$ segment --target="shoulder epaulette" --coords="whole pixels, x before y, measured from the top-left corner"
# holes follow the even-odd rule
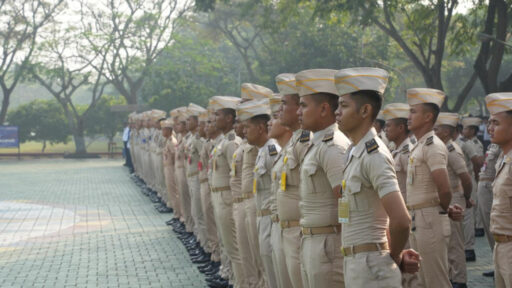
[[[268,145],[269,154],[270,156],[274,156],[278,154],[277,150],[275,145],[271,144],[273,145]]]
[[[366,142],[365,143],[367,153],[371,153],[379,148],[379,146],[376,140],[374,139],[372,139]]]
[[[462,137],[459,139],[463,142],[466,142],[468,140],[466,138]]]
[[[228,140],[231,141],[235,140],[236,137],[234,133],[230,133],[228,136]]]
[[[410,140],[412,144],[416,144],[416,142],[417,142],[415,138],[410,138]]]
[[[447,148],[449,152],[451,152],[455,150],[455,148],[452,144],[448,144],[450,145],[447,145]]]
[[[405,144],[407,145],[404,145],[400,152],[402,153],[406,153],[409,152],[409,144]]]
[[[304,130],[304,132],[303,130],[299,139],[299,142],[303,143],[311,141],[310,140],[310,131]]]
[[[477,139],[473,139],[473,142],[476,144],[478,144],[478,140]]]
[[[432,136],[428,137],[426,141],[426,145],[429,145],[433,144],[434,138],[435,137]]]
[[[329,133],[325,135],[322,141],[323,142],[328,142],[332,140],[333,140],[334,134],[335,133]]]

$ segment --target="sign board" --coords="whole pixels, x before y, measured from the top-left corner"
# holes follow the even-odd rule
[[[0,126],[0,148],[18,148],[19,146],[18,127],[16,126]]]

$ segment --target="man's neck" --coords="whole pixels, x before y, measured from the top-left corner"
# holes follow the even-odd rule
[[[499,145],[502,150],[504,155],[507,155],[512,149],[512,141],[511,141],[507,143],[502,145]]]
[[[317,130],[313,131],[311,132],[316,132],[321,131],[329,127],[335,123],[336,123],[334,119],[329,120],[331,121],[327,121],[327,120],[319,125],[316,129]]]
[[[397,148],[409,137],[405,134],[401,135],[400,134],[397,138],[397,139],[392,140],[395,144],[395,145]]]
[[[421,127],[420,127],[414,131],[413,132],[415,136],[418,141],[426,134],[432,131],[433,129],[433,125],[427,125],[427,124]]]
[[[262,135],[259,139],[257,143],[255,143],[255,147],[256,146],[259,148],[263,147],[268,141],[269,139],[268,135]]]
[[[371,123],[363,122],[358,128],[353,131],[349,132],[347,136],[348,136],[353,143],[354,146],[358,144],[361,140],[368,132],[373,126],[373,124]]]
[[[284,147],[288,142],[292,136],[292,132],[290,131],[286,131],[286,132],[281,134],[276,140],[281,147]]]
[[[223,128],[223,134],[227,134],[228,133],[233,129],[232,124],[231,126],[227,126],[224,130]]]

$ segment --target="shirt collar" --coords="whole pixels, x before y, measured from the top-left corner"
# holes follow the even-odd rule
[[[329,126],[324,129],[313,133],[313,138],[312,143],[315,144],[319,144],[324,138],[324,137],[330,133],[334,134],[335,131],[338,130],[338,126],[337,123],[333,123],[333,124]]]
[[[353,146],[353,151],[352,149],[351,155],[352,155],[359,158],[362,154],[366,148],[366,142],[367,142],[376,137],[378,137],[378,135],[375,129],[375,128],[372,127],[358,143],[357,145]]]

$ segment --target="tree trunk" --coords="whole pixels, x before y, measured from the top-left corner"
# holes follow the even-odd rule
[[[85,154],[87,153],[86,149],[84,133],[84,127],[83,122],[81,119],[77,119],[77,124],[75,128],[72,132],[75,145],[75,153],[78,154]]]
[[[6,119],[7,113],[8,108],[10,100],[10,93],[4,93],[6,92],[3,88],[3,96],[2,103],[0,111],[0,125],[3,125]]]
[[[44,153],[46,148],[46,140],[43,140],[43,144],[41,153]]]

